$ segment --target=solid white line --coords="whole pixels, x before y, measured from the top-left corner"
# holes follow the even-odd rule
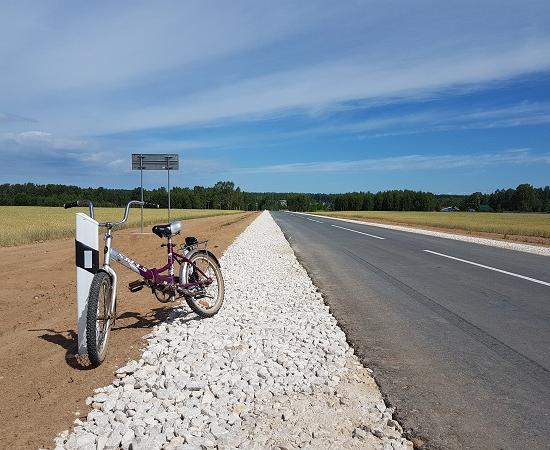
[[[386,239],[385,238],[370,234],[347,228],[331,224],[332,227],[334,227],[349,231],[364,235],[374,238],[382,240]]]
[[[308,220],[318,223],[325,223],[317,220],[311,219],[306,217],[306,220]]]
[[[508,275],[523,279],[536,283],[541,284],[546,286],[550,286],[550,283],[533,278],[511,272],[485,265],[470,261],[455,257],[436,252],[428,250],[423,251],[429,253],[454,260],[472,265],[490,270]]]

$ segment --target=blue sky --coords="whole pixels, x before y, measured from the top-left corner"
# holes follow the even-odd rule
[[[442,193],[486,192],[527,182],[539,186],[550,184],[550,3],[546,1],[317,1],[237,1],[135,2],[3,1],[0,25],[0,182],[64,183],[85,186],[133,187],[139,184],[139,174],[130,170],[130,153],[178,153],[182,162],[173,182],[181,186],[210,185],[219,180],[232,180],[244,190],[330,192],[410,188]],[[166,174],[149,171],[144,178],[147,188],[164,184]]]

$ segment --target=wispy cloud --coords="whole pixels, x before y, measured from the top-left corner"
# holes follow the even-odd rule
[[[94,132],[100,133],[216,122],[231,120],[255,120],[296,114],[332,107],[337,104],[354,100],[406,99],[433,94],[459,86],[471,84],[482,85],[487,82],[504,79],[535,71],[550,70],[550,40],[539,42],[527,48],[494,49],[489,55],[482,52],[469,52],[458,57],[439,55],[427,60],[410,58],[374,64],[359,57],[346,60],[339,60],[259,77],[250,78],[218,88],[204,90],[190,95],[165,101],[159,104],[127,111],[122,121],[115,121],[110,113],[101,117],[92,125]]]
[[[249,173],[288,173],[345,172],[386,171],[440,170],[473,167],[482,167],[498,165],[525,164],[539,164],[550,165],[550,153],[535,153],[528,149],[515,149],[497,153],[481,154],[420,155],[416,154],[393,157],[353,160],[345,160],[282,164],[259,167],[237,169],[236,172]]]
[[[473,109],[469,107],[458,109],[438,109],[430,106],[422,108],[419,112],[404,114],[395,114],[389,115],[386,111],[382,114],[371,113],[371,118],[334,125],[334,124],[308,128],[299,131],[287,133],[287,137],[296,137],[315,134],[358,134],[364,137],[385,137],[389,136],[460,130],[503,128],[550,124],[550,103],[535,103],[524,102],[503,107],[494,108],[489,107]]]
[[[9,70],[3,70],[4,93],[35,95],[73,95],[76,88],[96,94],[150,83],[157,77],[167,82],[167,74],[177,72],[179,77],[198,63],[222,59],[227,56],[270,44],[308,27],[330,11],[315,13],[314,5],[292,5],[292,15],[284,3],[265,14],[264,6],[253,2],[222,4],[209,1],[170,2],[122,1],[105,8],[98,5],[79,5],[68,2],[58,9],[46,4],[22,1],[4,6],[0,22],[0,35],[4,41],[11,38],[11,44],[0,46],[2,61],[10,56]]]
[[[0,165],[4,174],[8,173],[12,176],[26,175],[31,178],[37,174],[46,175],[66,176],[72,171],[77,171],[78,176],[89,179],[100,174],[104,176],[131,173],[130,156],[134,143],[124,143],[94,139],[79,139],[56,136],[50,133],[39,131],[28,131],[28,132],[0,134]],[[195,173],[218,173],[223,171],[225,167],[224,162],[217,158],[184,158],[185,171]],[[208,148],[208,142],[195,141],[189,142],[184,141],[177,147],[180,151],[186,144],[192,149]],[[177,141],[169,141],[166,147],[158,143],[155,150],[167,151],[176,147]],[[136,151],[147,152],[153,149],[153,145],[144,143]]]
[[[38,121],[37,120],[30,118],[4,112],[0,112],[0,124],[5,123],[13,123],[17,122],[30,123],[35,123]]]
[[[85,140],[81,139],[68,138],[64,137],[59,137],[47,132],[33,130],[17,133],[5,133],[0,135],[0,150],[6,152],[18,152],[23,148],[29,151],[68,150],[69,149],[73,151],[88,149],[90,145]]]
[[[397,10],[382,3],[351,3],[281,2],[271,5],[240,2],[223,5],[199,2],[171,3],[169,8],[148,2],[116,5],[108,12],[92,6],[81,8],[67,3],[62,27],[47,6],[18,7],[14,4],[3,12],[4,19],[0,18],[0,39],[12,43],[11,35],[23,36],[20,42],[0,47],[0,58],[12,62],[0,75],[0,96],[21,111],[25,108],[51,131],[86,135],[235,120],[254,120],[296,113],[315,114],[326,109],[333,110],[350,101],[374,102],[414,98],[466,87],[477,88],[487,83],[550,69],[550,36],[544,32],[544,13],[550,13],[543,4],[509,3],[505,12],[498,4],[481,7],[465,0],[458,8],[449,3],[434,16],[435,2],[419,2],[412,8],[402,5]],[[389,22],[401,25],[389,36],[386,27]],[[48,39],[40,38],[47,31]]]

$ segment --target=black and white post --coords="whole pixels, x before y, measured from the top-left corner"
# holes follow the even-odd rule
[[[77,287],[77,320],[78,342],[78,353],[82,355],[87,354],[86,337],[87,303],[91,283],[95,274],[99,269],[99,242],[98,233],[99,231],[98,222],[84,213],[76,213],[76,229],[75,252]]]

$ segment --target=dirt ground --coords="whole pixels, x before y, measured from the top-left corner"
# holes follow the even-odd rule
[[[144,343],[142,337],[150,332],[151,327],[166,317],[170,307],[158,302],[148,289],[133,294],[128,291],[127,284],[137,278],[135,274],[120,266],[119,274],[118,319],[110,338],[108,354],[104,364],[96,369],[90,369],[76,358],[76,272],[74,258],[74,239],[65,239],[0,249],[0,271],[3,287],[0,293],[0,418],[0,449],[51,448],[56,434],[71,427],[75,417],[86,417],[88,409],[84,401],[94,389],[112,382],[114,370],[130,359],[137,358]],[[256,212],[184,221],[183,236],[191,235],[209,239],[209,249],[219,257],[231,243],[256,217]],[[164,241],[152,234],[138,234],[135,229],[115,232],[113,246],[146,265],[159,267],[165,264],[166,252],[159,245]],[[182,237],[174,240],[177,244],[184,241]]]

